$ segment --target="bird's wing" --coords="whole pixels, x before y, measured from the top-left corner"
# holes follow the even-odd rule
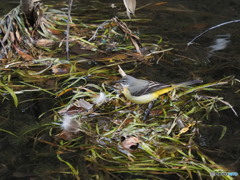
[[[134,96],[139,96],[151,93],[164,88],[171,87],[171,85],[168,85],[161,83],[153,81],[149,81],[148,85],[144,87],[139,88],[139,90],[134,92],[134,93],[131,94]]]

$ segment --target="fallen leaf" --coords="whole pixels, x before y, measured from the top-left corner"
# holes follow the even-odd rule
[[[36,46],[40,47],[44,47],[51,46],[54,44],[54,40],[48,39],[40,39],[35,42]]]
[[[125,149],[130,151],[135,150],[138,148],[140,142],[139,138],[132,136],[126,138],[124,137],[123,137],[124,139],[121,143],[122,147]]]
[[[13,32],[9,32],[11,42],[14,42],[15,40],[15,36]]]
[[[58,35],[63,34],[63,31],[55,29],[50,29],[49,27],[48,31],[49,30],[53,33],[51,34]]]
[[[97,61],[109,61],[110,62],[121,61],[127,58],[128,56],[125,54],[118,54],[111,57],[109,57],[101,58],[97,59]]]
[[[131,18],[130,14],[133,14],[135,16],[136,2],[136,0],[123,0],[124,2],[124,4],[126,8],[128,17],[129,17],[130,20]]]
[[[56,96],[59,97],[66,93],[67,92],[71,91],[72,90],[76,88],[69,88],[61,92]]]
[[[53,65],[52,68],[52,72],[55,74],[66,74],[70,72],[71,65],[69,64],[56,64],[58,65]]]
[[[65,140],[70,140],[76,138],[76,134],[72,133],[74,132],[69,132],[64,130],[63,131],[56,135],[54,136],[57,138]]]
[[[188,132],[190,128],[196,124],[194,123],[193,123],[189,124],[189,125],[185,127],[180,130],[179,134],[175,135],[178,137],[180,137],[180,135],[187,132],[187,130]]]
[[[17,45],[12,44],[15,49],[17,52],[24,60],[29,61],[33,60],[34,58],[30,55],[24,52],[22,51],[24,50],[19,50],[21,49],[15,46]]]
[[[15,34],[18,41],[19,42],[23,41],[22,40],[21,36],[18,30],[16,30]]]
[[[156,6],[160,5],[167,4],[167,2],[161,2],[153,4]]]

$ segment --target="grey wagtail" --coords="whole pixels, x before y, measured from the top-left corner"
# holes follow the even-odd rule
[[[139,79],[138,79],[128,75],[127,75],[115,82],[118,83],[122,86],[121,90],[127,99],[134,103],[139,104],[145,104],[157,99],[159,96],[169,92],[176,88],[181,87],[192,85],[198,83],[202,83],[202,80],[194,80],[175,84],[169,85],[163,84],[158,82]]]

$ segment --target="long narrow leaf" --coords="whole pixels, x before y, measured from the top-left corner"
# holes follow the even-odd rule
[[[0,83],[1,87],[2,85],[4,89],[12,96],[14,103],[17,108],[18,105],[18,99],[15,93],[11,88],[6,85],[5,85],[2,83]]]

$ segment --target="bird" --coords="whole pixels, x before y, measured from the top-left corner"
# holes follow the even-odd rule
[[[193,80],[179,83],[175,84],[171,84],[169,85],[154,81],[145,80],[141,79],[138,79],[134,77],[129,75],[125,75],[125,76],[120,79],[121,80],[116,81],[116,83],[119,83],[121,87],[120,90],[128,100],[134,103],[139,104],[146,104],[151,102],[155,100],[160,96],[169,92],[177,88],[191,85],[204,82],[201,80]]]
[[[124,4],[126,8],[127,16],[128,14],[129,19],[131,19],[131,15],[129,14],[133,14],[133,16],[135,16],[136,2],[136,0],[123,0]]]

